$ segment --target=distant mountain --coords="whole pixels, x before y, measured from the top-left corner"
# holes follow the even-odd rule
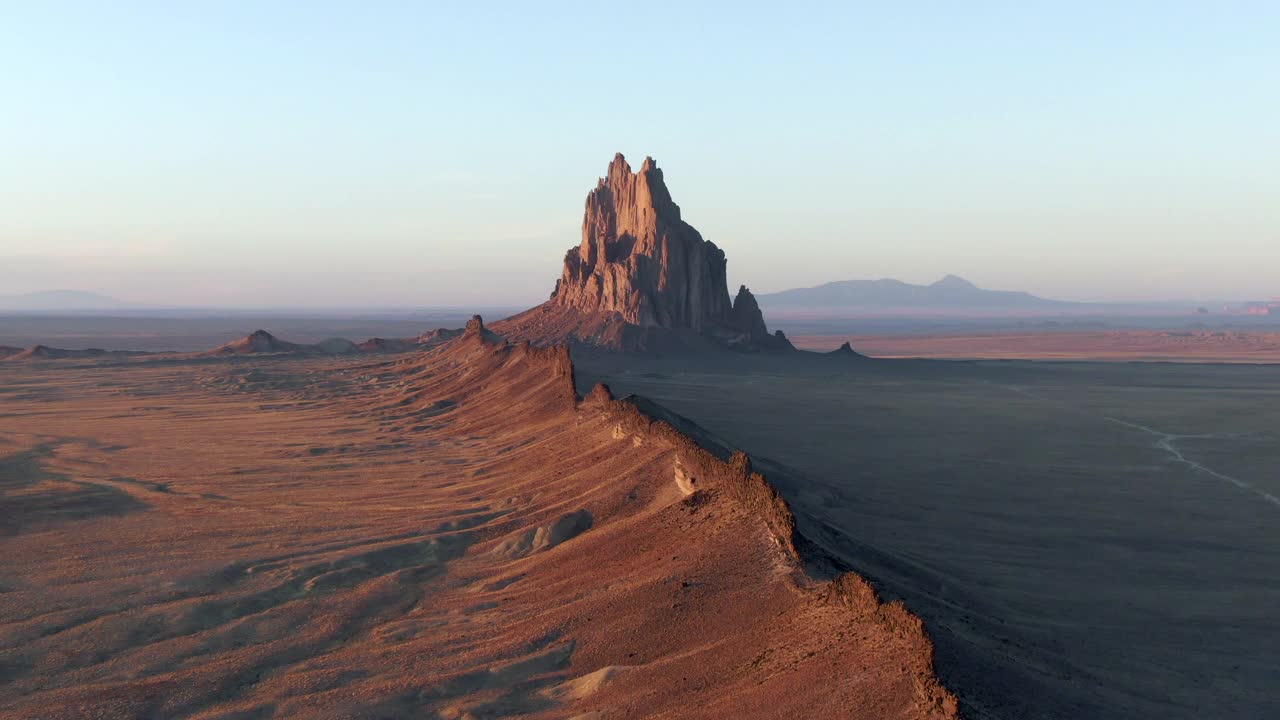
[[[95,293],[70,290],[53,290],[49,291],[10,295],[0,295],[0,311],[74,311],[116,309],[129,306],[126,303],[111,297]]]
[[[950,310],[961,309],[1064,309],[1082,304],[1041,298],[1025,292],[985,290],[964,279],[954,275],[948,275],[931,285],[915,285],[892,279],[839,281],[808,288],[799,288],[758,296],[759,303],[766,308],[804,307],[808,308],[831,307],[901,308]]]

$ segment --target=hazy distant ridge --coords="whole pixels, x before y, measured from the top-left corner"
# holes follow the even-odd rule
[[[0,295],[0,311],[56,311],[116,309],[128,306],[128,304],[114,298],[96,293],[71,290],[53,290],[20,294]]]
[[[1047,299],[1019,291],[1000,291],[983,289],[956,275],[948,275],[936,282],[928,285],[912,284],[893,279],[836,281],[814,287],[793,289],[757,296],[760,304],[767,307],[889,307],[955,309],[962,308],[1064,308],[1083,304]]]

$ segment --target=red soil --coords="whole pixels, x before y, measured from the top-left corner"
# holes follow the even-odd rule
[[[597,718],[955,717],[955,700],[933,679],[931,646],[917,620],[897,604],[883,605],[855,575],[824,583],[806,575],[794,552],[794,521],[786,505],[740,453],[724,461],[633,402],[612,399],[603,388],[578,401],[567,351],[488,343],[472,333],[439,349],[402,358],[278,358],[262,362],[141,362],[122,367],[9,365],[5,368],[6,402],[0,421],[0,670],[0,717],[482,717]]]

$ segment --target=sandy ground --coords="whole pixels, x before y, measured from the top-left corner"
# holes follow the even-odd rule
[[[1118,330],[1112,331],[855,336],[831,335],[800,335],[790,338],[798,348],[822,351],[832,350],[848,339],[860,353],[881,358],[1017,359],[1261,363],[1280,363],[1280,333],[1224,330],[1202,331]]]
[[[494,350],[476,342],[433,353],[391,358],[9,363],[0,372],[0,714],[14,718],[525,717],[540,718],[947,717],[947,697],[932,678],[930,643],[899,606],[880,604],[847,576],[840,585],[806,572],[771,523],[706,476],[694,479],[686,447],[619,420],[618,402],[577,403],[565,355]]]
[[[804,478],[781,488],[816,540],[851,563],[923,617],[937,647],[937,671],[970,718],[1176,718],[1280,718],[1280,505],[1280,366],[1051,362],[863,361],[825,356],[789,359],[737,356],[699,362],[578,355],[579,382],[609,381],[617,392],[639,392],[713,429],[729,442],[802,471]]]

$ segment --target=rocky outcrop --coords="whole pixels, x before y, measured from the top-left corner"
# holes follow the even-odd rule
[[[462,337],[476,337],[491,343],[500,343],[504,340],[501,336],[487,329],[484,324],[482,316],[476,314],[466,323]]]
[[[769,334],[757,303],[744,286],[733,303],[728,294],[725,253],[685,221],[665,184],[663,173],[652,158],[646,158],[636,173],[619,153],[586,199],[580,244],[567,252],[560,277],[548,302],[493,326],[505,336],[537,343],[574,342],[626,350],[678,346],[715,346],[757,350],[791,347]]]
[[[754,296],[746,286],[742,284],[733,302],[730,321],[730,326],[742,335],[734,341],[747,349],[791,350],[795,349],[780,329],[771,335],[765,324],[760,306]]]
[[[303,350],[303,346],[281,340],[265,330],[259,329],[244,337],[227,343],[206,353],[212,355],[268,354],[281,353],[298,353]]]
[[[455,329],[445,328],[437,328],[421,335],[416,338],[415,342],[419,345],[433,346],[462,335],[465,330],[462,328]]]
[[[867,357],[853,349],[848,341],[845,341],[840,347],[827,353],[828,355],[849,357],[854,358],[863,358]]]
[[[676,648],[697,647],[699,668],[732,667],[732,675],[708,672],[720,697],[757,691],[783,670],[767,658],[777,654],[788,667],[812,659],[780,695],[798,703],[794,711],[781,712],[773,705],[690,713],[708,696],[684,697],[668,715],[683,717],[957,717],[956,698],[940,685],[932,670],[933,650],[922,624],[901,602],[882,602],[871,585],[825,555],[821,545],[802,533],[797,517],[773,483],[788,472],[779,464],[754,459],[690,420],[638,395],[618,398],[601,383],[579,398],[568,347],[485,341],[482,323],[474,319],[465,334],[433,352],[415,354],[394,364],[394,380],[383,383],[381,401],[363,405],[398,418],[421,416],[445,423],[449,437],[500,438],[500,447],[527,430],[541,440],[516,453],[499,452],[478,472],[468,471],[465,496],[475,503],[490,485],[517,511],[496,513],[469,556],[471,577],[494,562],[496,578],[485,590],[521,583],[514,597],[505,593],[495,614],[503,624],[524,616],[521,598],[539,598],[533,587],[574,587],[572,614],[585,622],[569,626],[548,619],[564,598],[553,595],[534,613],[538,626],[568,627],[564,634],[592,654],[588,670],[615,665],[613,658],[643,656],[646,641],[661,639],[666,657],[686,656]],[[666,665],[653,676],[634,710],[605,695],[593,695],[591,709],[617,707],[616,715],[652,715],[672,692],[655,684],[686,676]],[[587,604],[612,591],[606,612],[641,619],[633,626]],[[604,626],[599,646],[583,626]],[[727,691],[724,677],[744,678],[740,688]],[[818,668],[832,668],[832,675],[814,680]],[[702,689],[704,684],[680,681],[678,687]],[[529,482],[536,473],[555,482]],[[841,695],[849,687],[859,688],[859,696]],[[590,461],[609,464],[593,470]]]
[[[681,214],[664,183],[663,173],[649,157],[635,174],[620,153],[609,165],[607,175],[587,197],[580,246],[567,252],[562,273],[550,300],[556,306],[590,312],[617,312],[624,321],[643,327],[687,328],[696,330],[726,324],[731,311],[726,286],[726,261],[724,253],[681,218]]]
[[[755,298],[746,286],[742,285],[739,289],[738,293],[734,300],[731,313],[731,325],[751,338],[756,339],[768,336],[768,331],[758,304]]]

